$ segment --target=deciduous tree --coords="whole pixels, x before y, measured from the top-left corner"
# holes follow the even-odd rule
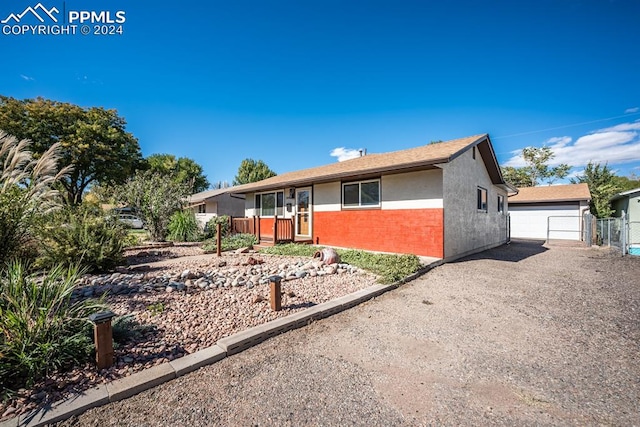
[[[532,187],[538,185],[542,181],[546,181],[549,185],[557,180],[565,178],[572,167],[566,164],[561,164],[555,167],[550,167],[549,163],[555,156],[550,147],[527,147],[522,150],[522,156],[527,166],[519,168],[511,167],[504,167],[502,170],[505,179],[518,187]]]
[[[591,194],[591,198],[590,209],[592,214],[599,218],[605,218],[610,216],[614,211],[611,209],[610,200],[612,196],[621,191],[621,187],[617,181],[617,176],[608,168],[607,164],[603,165],[597,163],[589,162],[582,174],[571,180],[572,183],[587,183]]]
[[[121,202],[135,209],[141,216],[150,233],[153,240],[164,241],[168,234],[168,226],[172,214],[182,208],[186,198],[190,193],[189,187],[185,184],[168,179],[160,174],[149,171],[137,171],[134,177],[130,179],[123,185],[116,187],[115,192],[117,199]]]
[[[171,176],[174,181],[188,185],[192,194],[207,190],[211,186],[203,172],[203,168],[192,159],[185,157],[176,158],[173,154],[153,154],[145,159],[149,170],[167,176]]]
[[[140,166],[141,154],[137,139],[125,129],[126,121],[118,115],[116,110],[99,107],[83,108],[76,105],[39,98],[20,100],[0,95],[0,129],[14,135],[19,139],[30,139],[32,143],[31,150],[36,158],[42,155],[55,144],[59,144],[60,152],[58,163],[59,170],[73,164],[73,171],[60,181],[65,191],[65,198],[68,204],[78,204],[82,201],[83,192],[92,184],[97,182],[115,184],[124,182]]]
[[[243,160],[240,165],[236,177],[234,178],[233,185],[240,185],[255,182],[275,176],[277,174],[272,170],[261,160],[257,161],[249,158]]]

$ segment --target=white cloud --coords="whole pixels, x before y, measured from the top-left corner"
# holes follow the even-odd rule
[[[23,80],[28,81],[33,81],[36,80],[32,77],[21,74],[20,75],[20,76]]]
[[[613,165],[640,161],[640,121],[636,121],[619,124],[611,127],[600,129],[579,137],[574,141],[570,136],[555,137],[547,140],[541,145],[550,147],[555,155],[549,165],[553,166],[563,163],[578,167],[582,167],[591,161]],[[503,166],[521,167],[525,165],[519,149]]]
[[[564,136],[562,137],[553,137],[549,139],[544,143],[548,144],[552,144],[555,145],[564,146],[571,142],[572,138],[568,136]]]
[[[360,157],[360,150],[356,149],[352,149],[343,147],[339,147],[334,149],[330,152],[330,156],[336,157],[339,162],[355,158]]]
[[[640,111],[640,107],[632,107],[634,108],[629,108],[625,110],[625,114],[634,113],[639,112]]]

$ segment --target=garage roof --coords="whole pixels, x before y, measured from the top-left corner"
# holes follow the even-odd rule
[[[578,184],[557,185],[538,187],[528,187],[518,188],[518,194],[508,197],[509,204],[528,203],[558,202],[571,201],[590,201],[591,197],[588,184],[584,183]]]

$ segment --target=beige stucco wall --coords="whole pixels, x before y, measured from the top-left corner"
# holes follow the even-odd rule
[[[438,169],[399,174],[388,175],[382,176],[381,189],[382,197],[381,208],[390,210],[405,209],[443,208],[442,189],[442,171]]]
[[[499,245],[507,241],[507,192],[493,185],[487,172],[479,150],[475,151],[475,160],[472,148],[446,164],[442,164],[443,172],[444,218],[445,234],[444,238],[445,258],[449,260],[468,254]],[[482,212],[477,210],[477,190],[478,186],[482,187],[487,190],[487,202],[488,212]],[[499,194],[504,196],[505,212],[502,214],[497,212],[497,199]]]
[[[381,209],[388,210],[410,209],[443,208],[442,191],[442,173],[439,169],[388,175],[381,176]],[[341,203],[342,182],[333,182],[314,185],[314,212],[332,212],[342,210]]]
[[[332,183],[317,184],[313,186],[314,205],[313,208],[314,212],[318,212],[341,211],[341,183],[337,181]]]

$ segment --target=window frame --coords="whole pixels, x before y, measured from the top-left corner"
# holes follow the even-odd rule
[[[487,213],[488,211],[488,191],[485,187],[477,186],[477,202],[476,206],[478,212]]]
[[[504,214],[504,199],[505,199],[504,195],[498,194],[497,199],[498,203],[497,208],[498,213],[503,214]]]
[[[379,209],[381,206],[381,178],[376,178],[374,179],[370,179],[358,181],[354,181],[344,182],[341,183],[341,205],[342,209]],[[377,193],[378,199],[376,204],[362,204],[362,185],[370,183],[377,183]],[[348,204],[350,205],[345,204],[345,187],[354,185],[358,185],[358,204]]]
[[[278,190],[276,191],[269,191],[265,192],[255,193],[254,198],[254,209],[259,217],[284,217],[284,190]],[[263,213],[264,203],[263,196],[273,195],[274,199],[274,210],[273,214],[266,215]]]

